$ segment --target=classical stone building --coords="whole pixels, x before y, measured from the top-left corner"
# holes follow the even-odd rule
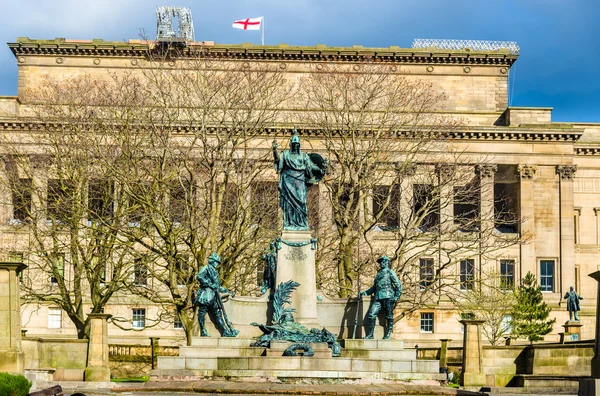
[[[464,119],[466,124],[453,134],[453,143],[476,163],[478,158],[485,158],[486,165],[477,169],[477,176],[494,181],[494,188],[481,197],[481,207],[492,211],[497,196],[509,194],[522,221],[511,226],[497,228],[496,233],[528,235],[528,239],[497,254],[497,260],[482,263],[476,259],[466,264],[479,268],[485,264],[511,280],[518,280],[528,272],[535,274],[543,289],[545,301],[553,308],[557,323],[548,340],[557,340],[562,324],[569,318],[562,297],[571,285],[584,297],[581,314],[582,339],[594,338],[596,282],[586,275],[599,269],[600,252],[600,124],[568,123],[551,122],[552,108],[508,107],[508,79],[510,68],[519,56],[506,50],[485,51],[388,48],[335,48],[319,45],[314,47],[227,45],[205,42],[188,44],[201,47],[212,56],[242,67],[248,62],[274,62],[293,78],[322,63],[335,63],[356,72],[373,63],[390,64],[390,70],[423,80],[445,96],[441,113]],[[17,137],[35,122],[26,99],[26,92],[45,83],[45,78],[87,74],[101,79],[109,73],[136,68],[143,60],[148,47],[139,41],[107,42],[100,40],[33,40],[22,38],[9,44],[18,65],[18,96],[0,98],[0,128],[3,135]],[[421,343],[447,338],[459,340],[461,335],[460,319],[454,307],[442,305],[420,310],[397,324],[403,338]],[[55,306],[23,306],[22,325],[32,334],[74,334],[68,319]],[[0,213],[2,251],[16,261],[23,259],[23,239],[28,234],[21,226],[17,211],[10,205],[4,205]],[[135,327],[154,311],[152,306],[123,302],[107,305],[105,313],[131,317]],[[169,326],[163,329],[147,329],[135,334],[144,336],[176,336],[178,330]],[[5,189],[0,192],[4,197],[3,202],[10,202],[10,192]],[[124,335],[117,328],[111,328],[111,335]]]

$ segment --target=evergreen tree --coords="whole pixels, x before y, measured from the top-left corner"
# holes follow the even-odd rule
[[[542,340],[543,336],[551,332],[556,319],[548,320],[551,310],[543,300],[541,289],[534,275],[528,272],[525,278],[521,279],[521,284],[515,292],[516,304],[512,312],[512,320],[513,334],[521,338],[526,338],[531,342]]]

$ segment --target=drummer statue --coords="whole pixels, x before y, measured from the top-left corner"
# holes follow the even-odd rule
[[[307,187],[320,181],[324,176],[327,170],[329,163],[318,154],[313,153],[307,154],[301,151],[300,146],[300,139],[297,134],[296,128],[294,127],[293,135],[290,141],[290,148],[281,154],[277,151],[278,145],[276,140],[273,141],[272,148],[273,152],[275,169],[280,175],[278,186],[280,194],[280,206],[283,212],[284,226],[284,230],[309,230],[307,204]]]
[[[210,336],[205,327],[205,314],[209,311],[213,314],[218,326],[222,331],[223,337],[236,337],[240,331],[234,329],[227,316],[224,308],[220,293],[227,293],[233,297],[234,293],[221,286],[217,267],[221,261],[220,256],[216,253],[212,253],[208,260],[208,264],[202,267],[197,275],[197,279],[200,285],[194,304],[198,306],[198,319],[202,337],[206,337]]]
[[[569,317],[570,317],[569,321],[573,321],[573,316],[575,321],[579,321],[578,312],[580,309],[580,304],[579,300],[584,299],[576,293],[573,286],[571,286],[569,291],[565,295],[564,297],[567,301],[567,309],[569,313]]]
[[[379,267],[378,273],[375,277],[373,286],[359,295],[361,296],[374,294],[374,300],[368,310],[365,322],[366,332],[365,339],[373,339],[374,328],[377,316],[383,308],[386,318],[386,332],[383,339],[390,339],[393,330],[394,322],[394,311],[396,304],[400,297],[402,292],[402,285],[396,274],[390,267],[390,259],[384,255],[377,260]]]

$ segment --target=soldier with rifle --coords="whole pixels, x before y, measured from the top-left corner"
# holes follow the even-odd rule
[[[395,272],[389,268],[390,262],[389,258],[384,255],[377,260],[380,266],[377,274],[375,277],[373,286],[367,290],[359,294],[359,296],[370,295],[374,294],[374,300],[368,311],[365,323],[367,333],[364,339],[373,339],[374,328],[376,319],[380,311],[384,309],[386,315],[387,325],[386,333],[382,339],[389,339],[393,330],[394,318],[394,311],[396,304],[400,297],[402,292],[402,285]]]
[[[194,303],[198,306],[198,319],[201,332],[201,336],[206,337],[210,336],[206,330],[205,325],[205,315],[210,310],[216,318],[217,324],[222,330],[223,337],[236,337],[240,331],[234,329],[227,317],[220,294],[221,293],[228,293],[234,298],[235,294],[220,285],[219,274],[217,268],[221,261],[220,256],[216,253],[212,253],[208,260],[208,264],[202,267],[197,275],[200,286]]]

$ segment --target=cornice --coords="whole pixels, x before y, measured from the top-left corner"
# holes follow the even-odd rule
[[[578,156],[600,156],[600,145],[586,146],[582,145],[584,144],[580,144],[574,147],[574,154]]]
[[[310,46],[291,46],[284,44],[273,46],[192,43],[186,47],[171,54],[184,58],[189,55],[234,60],[274,60],[299,61],[376,62],[410,64],[442,64],[511,66],[519,56],[501,50],[488,52],[484,51],[423,49],[393,47],[385,48],[368,48],[360,46],[346,47],[328,47],[324,45]],[[144,44],[137,42],[111,42],[99,40],[80,41],[74,40],[70,41],[62,39],[43,40],[18,39],[17,43],[7,43],[15,56],[34,55],[74,56],[79,57],[92,56],[145,58],[154,47],[154,43]]]
[[[576,142],[583,135],[583,130],[575,128],[548,129],[534,128],[493,127],[466,127],[447,132],[450,139],[463,140],[494,141],[527,141],[550,142]],[[51,127],[59,127],[61,123],[45,123],[40,121],[26,120],[0,120],[0,132],[16,132],[41,131]],[[264,128],[262,135],[267,136],[274,136],[290,133],[294,127],[287,125]],[[600,147],[575,147],[575,155],[600,155]],[[176,132],[184,134],[196,129],[192,124],[172,125]],[[320,135],[318,130],[298,127],[298,134],[305,136],[313,136],[317,137]],[[399,131],[392,136],[400,138],[410,136],[413,132]],[[584,150],[594,150],[590,154]],[[216,126],[211,130],[217,130]]]

